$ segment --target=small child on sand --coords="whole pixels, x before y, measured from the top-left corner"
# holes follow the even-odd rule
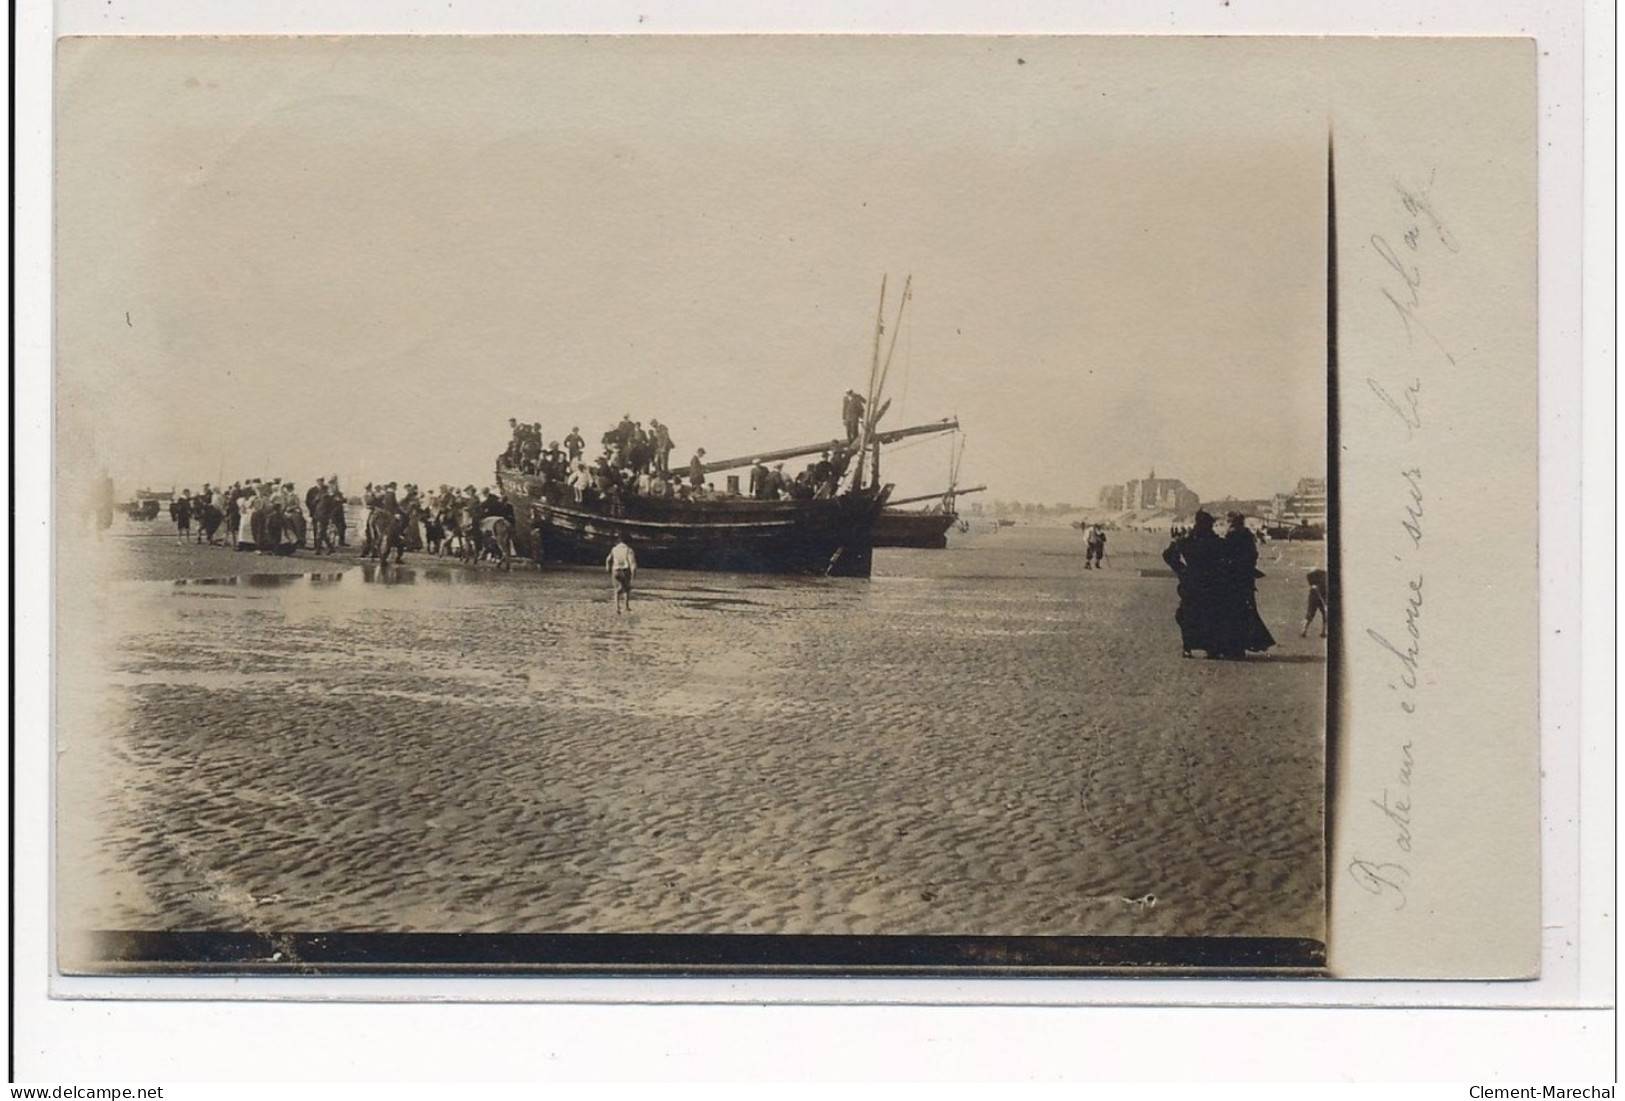
[[[1321,621],[1320,638],[1327,638],[1327,616],[1329,604],[1328,572],[1323,569],[1310,570],[1307,576],[1308,592],[1306,618],[1299,637],[1306,637],[1310,626],[1318,613]]]
[[[622,535],[616,542],[606,560],[606,568],[612,577],[615,589],[616,614],[620,615],[624,601],[626,612],[630,614],[630,599],[632,583],[637,566],[635,554]]]

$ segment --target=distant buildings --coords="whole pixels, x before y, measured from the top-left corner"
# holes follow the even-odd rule
[[[1153,469],[1146,478],[1133,480],[1124,484],[1102,487],[1098,497],[1099,508],[1114,512],[1141,510],[1158,510],[1169,511],[1179,516],[1193,515],[1200,503],[1199,496],[1178,479],[1157,478]]]
[[[1172,513],[1176,520],[1189,520],[1200,507],[1218,517],[1230,512],[1239,512],[1267,525],[1298,526],[1310,525],[1326,530],[1326,479],[1322,477],[1301,477],[1290,494],[1279,494],[1259,500],[1239,500],[1231,496],[1204,502],[1177,477],[1157,477],[1157,470],[1117,486],[1101,486],[1097,504],[1102,512],[1155,512]]]
[[[1272,506],[1273,518],[1278,523],[1298,525],[1314,525],[1324,529],[1327,525],[1328,513],[1326,479],[1305,478],[1299,480],[1293,493],[1275,495]]]
[[[1327,487],[1324,478],[1300,478],[1292,493],[1279,493],[1270,498],[1255,500],[1240,500],[1230,497],[1204,502],[1179,479],[1157,478],[1154,470],[1144,478],[1100,488],[1097,507],[1106,512],[1158,511],[1172,513],[1176,518],[1189,519],[1201,507],[1218,517],[1229,511],[1238,511],[1267,523],[1295,526],[1312,525],[1325,529],[1327,525]]]

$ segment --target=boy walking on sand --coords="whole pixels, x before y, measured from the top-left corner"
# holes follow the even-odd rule
[[[630,614],[630,599],[632,583],[637,566],[635,554],[622,535],[616,542],[606,560],[606,567],[613,579],[615,590],[616,614],[620,614],[624,602],[627,613]]]

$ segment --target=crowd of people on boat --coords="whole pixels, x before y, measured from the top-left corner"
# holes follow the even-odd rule
[[[541,478],[543,495],[556,503],[566,502],[618,513],[630,499],[700,501],[746,496],[756,500],[808,500],[836,495],[855,451],[835,443],[804,469],[791,473],[781,461],[770,467],[760,460],[750,466],[748,487],[739,487],[731,478],[722,491],[709,479],[705,448],[696,449],[686,470],[672,470],[670,458],[675,446],[668,426],[652,418],[647,428],[626,413],[618,424],[602,434],[599,454],[589,457],[579,427],[573,427],[564,440],[545,443],[540,423],[523,423],[510,418],[511,442],[497,460],[499,468]],[[863,399],[857,396],[859,416]]]

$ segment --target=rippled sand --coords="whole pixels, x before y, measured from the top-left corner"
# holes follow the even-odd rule
[[[1265,548],[1260,608],[1282,646],[1239,664],[1180,659],[1171,580],[1139,574],[1158,565],[1150,537],[1115,536],[1108,570],[1085,573],[1077,532],[1010,529],[958,537],[948,551],[880,551],[871,582],[640,572],[632,616],[615,616],[606,577],[591,571],[466,569],[418,555],[386,574],[349,558],[273,560],[149,536],[109,537],[84,563],[63,565],[58,794],[62,922],[66,929],[927,934],[1152,934],[1323,937],[1324,642],[1298,638],[1305,572],[1323,547]]]

